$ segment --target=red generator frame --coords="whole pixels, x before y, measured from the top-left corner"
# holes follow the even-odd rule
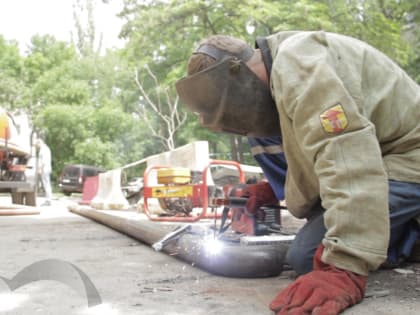
[[[222,165],[233,166],[237,168],[239,173],[239,183],[245,183],[245,175],[239,163],[235,161],[221,160],[211,160],[202,173],[202,181],[198,184],[177,184],[169,185],[149,186],[149,178],[151,171],[161,168],[171,168],[171,166],[157,165],[147,167],[144,173],[144,189],[143,193],[144,203],[144,211],[148,218],[152,221],[183,222],[194,222],[204,218],[213,218],[218,214],[208,214],[209,203],[208,194],[208,190],[207,173],[210,167],[216,165]],[[148,203],[148,199],[153,198],[170,198],[175,197],[189,198],[194,208],[203,208],[200,214],[196,216],[169,216],[161,217],[151,214]]]

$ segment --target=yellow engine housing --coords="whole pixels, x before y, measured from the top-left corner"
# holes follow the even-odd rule
[[[191,171],[187,168],[174,167],[172,168],[161,168],[157,170],[157,178],[158,184],[163,184],[167,185],[172,184],[186,184],[190,183],[191,179]]]

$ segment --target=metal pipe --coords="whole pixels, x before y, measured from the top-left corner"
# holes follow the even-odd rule
[[[143,220],[134,220],[118,216],[108,214],[104,212],[76,206],[70,206],[69,208],[70,212],[86,217],[111,228],[122,233],[130,236],[140,241],[149,245],[153,244],[161,239],[174,228],[174,225],[168,225],[160,226],[154,222]]]
[[[9,209],[3,210],[5,209],[0,209],[0,216],[8,216],[27,215],[39,215],[41,211],[37,210],[21,209]]]
[[[257,278],[277,276],[282,272],[287,246],[286,244],[278,244],[251,246],[246,246],[236,243],[222,242],[222,247],[220,253],[211,253],[207,249],[210,234],[206,234],[202,226],[198,226],[194,229],[181,235],[175,240],[166,244],[162,251],[178,258],[202,269],[214,274],[228,277],[249,278]],[[78,207],[71,207],[69,211],[93,220],[134,238],[149,245],[156,243],[169,233],[174,226],[146,220],[135,220],[109,214],[95,210],[87,209],[82,209]]]

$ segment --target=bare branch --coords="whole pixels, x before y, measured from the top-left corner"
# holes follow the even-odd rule
[[[155,93],[156,101],[152,98],[150,93],[146,90],[139,77],[139,73],[137,68],[135,68],[134,77],[134,81],[146,103],[143,104],[139,104],[139,111],[142,117],[153,136],[160,140],[169,151],[175,148],[175,137],[176,133],[187,120],[187,113],[180,113],[178,109],[179,99],[177,95],[174,100],[171,96],[169,88],[161,87],[156,76],[146,64],[145,68],[148,74],[152,79],[155,86],[154,91]],[[150,109],[158,118],[158,124],[150,119],[149,114]]]

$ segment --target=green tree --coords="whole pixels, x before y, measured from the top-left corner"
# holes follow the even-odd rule
[[[264,36],[283,30],[323,30],[341,33],[356,37],[369,43],[381,50],[403,66],[407,66],[410,61],[410,46],[402,36],[403,23],[397,19],[388,19],[378,0],[339,0],[335,1],[325,0],[314,1],[304,0],[233,0],[229,1],[219,0],[208,1],[202,0],[193,1],[183,0],[154,0],[148,1],[124,0],[125,7],[121,14],[127,21],[120,34],[129,41],[123,53],[131,65],[140,68],[147,64],[161,83],[171,86],[184,75],[186,62],[192,50],[202,38],[215,34],[226,34],[238,37],[252,43],[256,36]],[[189,122],[190,129],[179,134],[178,139],[193,139],[201,127]],[[403,1],[396,1],[394,7],[403,12],[408,12]],[[199,131],[204,139],[214,141],[209,132]],[[153,87],[145,83],[146,89]],[[226,141],[223,137],[215,141]],[[189,119],[194,119],[191,115]]]
[[[75,158],[75,152],[77,144],[89,138],[93,137],[92,126],[88,118],[92,109],[87,107],[66,105],[51,105],[45,106],[41,112],[36,116],[34,122],[38,129],[43,131],[46,138],[46,142],[49,146],[52,152],[53,170],[53,179],[57,176],[65,164],[83,162]]]
[[[99,35],[99,39],[97,43],[97,34],[95,22],[95,0],[88,0],[84,1],[78,0],[74,0],[73,5],[73,19],[75,24],[76,34],[73,39],[78,51],[81,56],[99,55],[101,49],[102,43],[102,34]],[[96,44],[98,46],[95,48]]]
[[[77,105],[84,104],[90,104],[92,90],[87,79],[76,76],[82,65],[78,60],[72,60],[52,69],[40,76],[34,85],[32,90],[34,103],[38,105],[44,106],[52,104],[64,104],[69,105],[73,104]]]
[[[402,32],[403,36],[410,45],[411,49],[410,50],[409,60],[407,65],[403,65],[406,71],[420,84],[420,2],[416,0],[402,0],[398,1],[386,0],[378,0],[378,5],[385,17],[390,21],[398,23],[403,26]]]
[[[6,41],[2,35],[0,35],[0,102],[2,107],[6,107],[8,109],[12,109],[23,106],[22,97],[25,88],[23,78],[23,70],[24,68],[23,59],[20,55],[17,42],[13,41]]]
[[[29,47],[27,56],[24,60],[24,65],[26,73],[26,84],[32,85],[46,72],[62,64],[67,61],[75,58],[75,50],[72,45],[63,41],[58,41],[51,35],[34,35],[31,39],[31,43]]]
[[[185,74],[186,63],[192,51],[201,39],[212,34],[227,34],[241,38],[252,44],[256,36],[263,36],[283,30],[323,30],[341,33],[359,38],[373,45],[387,54],[402,66],[416,79],[420,81],[419,36],[419,3],[415,0],[320,0],[316,1],[304,0],[193,0],[124,0],[124,8],[120,15],[127,21],[120,35],[127,40],[126,48],[119,50],[109,50],[100,55],[101,41],[95,26],[95,0],[84,1],[76,0],[74,4],[75,30],[73,43],[58,42],[53,36],[34,35],[25,57],[20,55],[17,43],[0,37],[0,100],[3,106],[11,109],[26,107],[34,115],[37,129],[43,130],[53,153],[54,171],[56,175],[65,163],[77,163],[96,164],[105,168],[111,168],[132,162],[167,149],[153,134],[153,129],[158,134],[164,130],[162,120],[157,119],[170,113],[170,104],[177,104],[174,83]],[[194,116],[187,112],[188,119],[173,135],[172,146],[178,146],[193,140],[208,140],[214,158],[243,158],[241,149],[246,139],[211,132],[201,127]],[[151,104],[162,104],[161,110],[154,112],[152,107],[145,107],[147,97]],[[177,107],[177,114],[182,115],[185,109]]]
[[[31,39],[31,43],[28,48],[26,56],[23,61],[24,67],[24,76],[25,92],[22,96],[23,101],[29,113],[34,115],[41,110],[43,106],[53,103],[57,104],[55,98],[62,98],[69,97],[67,88],[63,88],[58,93],[56,87],[60,85],[64,85],[63,80],[68,77],[65,65],[70,61],[76,58],[74,47],[70,44],[63,41],[57,41],[52,35],[34,35]]]

